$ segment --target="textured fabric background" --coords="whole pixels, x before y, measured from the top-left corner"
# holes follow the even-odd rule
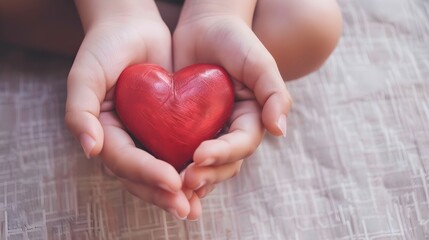
[[[311,75],[288,85],[295,102],[289,121],[288,137],[284,139],[267,136],[258,151],[244,164],[240,175],[221,185],[203,201],[204,213],[198,222],[180,222],[157,208],[144,203],[124,191],[115,179],[104,174],[98,160],[86,161],[80,148],[65,129],[63,118],[66,86],[65,82],[70,62],[62,59],[2,49],[0,56],[0,239],[118,239],[122,240],[145,239],[355,239],[429,239],[429,8],[429,0],[339,0],[345,20],[343,36],[338,48],[322,69]]]

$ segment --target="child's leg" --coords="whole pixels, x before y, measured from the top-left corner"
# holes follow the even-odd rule
[[[336,45],[341,33],[342,20],[339,8],[335,0],[325,0],[321,1],[307,0],[260,0],[257,4],[253,21],[253,29],[257,35],[276,60],[282,74],[285,80],[295,79],[305,75],[317,69],[325,61]]]

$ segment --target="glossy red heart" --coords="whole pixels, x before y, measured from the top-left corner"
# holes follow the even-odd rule
[[[145,149],[159,159],[166,161],[180,171],[191,161],[194,152],[201,142],[214,138],[223,127],[231,114],[234,101],[234,93],[232,84],[228,75],[224,69],[215,65],[199,64],[190,66],[171,74],[159,66],[151,64],[138,64],[125,69],[120,76],[116,85],[115,96],[116,110],[122,122],[131,134],[143,145]]]

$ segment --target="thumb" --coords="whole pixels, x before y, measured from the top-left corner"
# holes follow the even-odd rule
[[[70,131],[79,141],[84,151],[87,158],[98,155],[102,149],[104,136],[102,127],[98,119],[101,103],[104,99],[106,91],[106,84],[104,71],[100,64],[97,60],[95,56],[86,51],[80,50],[77,55],[69,74],[67,84],[67,95],[65,121]]]

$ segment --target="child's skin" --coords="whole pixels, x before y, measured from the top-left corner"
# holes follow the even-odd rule
[[[78,18],[71,2],[54,0],[50,1],[31,1],[32,5],[22,0],[0,2],[0,21],[4,24],[0,30],[0,40],[38,49],[73,54],[80,46],[69,75],[65,120],[69,128],[79,141],[88,157],[101,156],[104,163],[122,182],[131,193],[172,213],[179,218],[197,219],[201,213],[200,199],[213,189],[215,184],[227,180],[238,173],[244,158],[252,154],[262,140],[264,129],[277,136],[286,135],[286,117],[291,106],[291,99],[283,81],[298,78],[316,70],[328,57],[336,45],[341,33],[341,16],[336,2],[331,0],[186,0],[183,7],[151,0],[74,0],[83,28],[84,35],[79,27]],[[158,64],[171,71],[196,63],[209,63],[221,65],[231,74],[236,86],[236,104],[231,118],[229,132],[218,139],[203,142],[194,154],[194,162],[180,175],[168,164],[137,148],[119,121],[113,110],[112,90],[121,71],[128,65],[145,62]],[[33,27],[33,32],[15,31],[20,28],[24,30]],[[181,9],[180,20],[176,22]]]

